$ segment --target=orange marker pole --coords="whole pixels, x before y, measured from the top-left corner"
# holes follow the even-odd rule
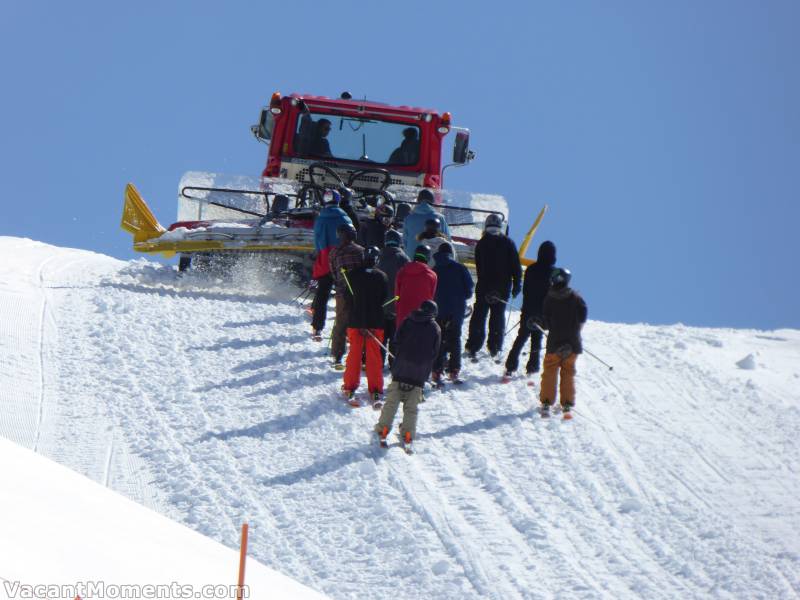
[[[244,523],[242,526],[239,571],[237,592],[236,596],[237,600],[242,600],[244,583],[248,536],[248,524]]]

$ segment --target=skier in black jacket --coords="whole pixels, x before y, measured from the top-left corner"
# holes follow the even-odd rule
[[[365,247],[376,247],[380,249],[384,247],[385,235],[392,225],[394,217],[394,210],[390,204],[381,204],[375,211],[374,217],[363,222],[358,232],[357,243]]]
[[[350,399],[360,384],[362,357],[366,353],[366,368],[368,387],[373,403],[380,401],[383,391],[383,363],[380,349],[384,336],[383,327],[384,317],[382,304],[386,301],[387,289],[386,275],[375,267],[379,253],[377,247],[367,248],[364,254],[363,265],[345,274],[346,279],[352,291],[347,327],[349,346],[343,380],[343,390]]]
[[[543,334],[537,325],[541,326],[542,306],[546,295],[550,287],[550,279],[556,260],[556,246],[550,241],[545,241],[540,245],[536,262],[526,268],[524,277],[523,292],[523,301],[519,328],[517,336],[513,344],[506,361],[506,371],[504,380],[508,380],[518,368],[519,356],[521,351],[530,336],[531,342],[531,350],[525,371],[528,375],[539,372],[541,344]]]
[[[555,268],[551,276],[551,287],[544,301],[542,312],[544,327],[548,332],[541,383],[540,397],[542,418],[549,416],[549,409],[555,401],[557,382],[560,373],[560,400],[565,420],[572,417],[570,411],[575,403],[575,387],[574,378],[576,371],[575,366],[578,355],[582,352],[581,330],[587,319],[588,313],[587,305],[581,296],[569,287],[571,275],[567,269]]]
[[[522,274],[519,256],[515,243],[502,232],[503,219],[501,215],[494,213],[486,217],[484,234],[475,249],[475,259],[477,278],[475,294],[476,298],[470,323],[466,349],[470,357],[474,362],[476,354],[486,339],[486,318],[490,313],[487,347],[491,356],[495,357],[502,350],[505,322],[505,309],[510,295],[516,297],[520,294]]]
[[[438,355],[441,339],[440,327],[435,322],[437,314],[437,305],[432,300],[426,300],[404,320],[396,334],[396,353],[392,368],[392,381],[387,390],[386,401],[374,430],[382,441],[386,439],[395,417],[399,404],[403,403],[403,418],[400,431],[403,442],[408,447],[415,438],[417,418],[417,406],[423,399],[423,386],[430,376],[434,361]]]
[[[391,229],[385,233],[384,246],[378,261],[377,268],[385,273],[387,277],[387,298],[384,308],[384,336],[390,353],[394,356],[394,340],[396,313],[396,302],[394,298],[395,284],[397,272],[410,261],[409,257],[405,254],[402,248],[402,236],[398,231]],[[389,356],[389,365],[394,360]],[[385,359],[385,351],[382,351]]]

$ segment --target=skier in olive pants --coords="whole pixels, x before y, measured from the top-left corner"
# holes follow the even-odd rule
[[[438,355],[441,339],[440,329],[435,320],[437,313],[437,305],[432,300],[426,300],[404,320],[395,336],[396,354],[391,368],[392,382],[387,389],[386,400],[378,422],[374,428],[381,440],[385,440],[390,430],[400,403],[403,403],[403,419],[400,428],[401,437],[407,446],[415,439],[418,409],[418,404],[423,401],[423,386],[430,376],[434,360]]]

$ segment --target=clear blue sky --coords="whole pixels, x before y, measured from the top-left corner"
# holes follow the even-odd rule
[[[586,295],[592,318],[615,321],[768,328],[800,326],[799,205],[800,163],[800,2],[736,0],[599,1],[456,3],[416,2],[4,2],[0,8],[0,161],[2,176],[0,235],[13,235],[130,258],[131,241],[118,227],[124,184],[133,180],[163,222],[175,220],[177,181],[186,169],[258,175],[263,167],[266,147],[255,142],[248,129],[273,91],[336,95],[343,90],[389,102],[416,104],[453,112],[455,123],[471,128],[476,163],[447,175],[448,188],[503,194],[510,200],[512,235],[518,242],[543,203],[551,205],[537,240],[554,239],[561,263],[573,269],[575,286]]]

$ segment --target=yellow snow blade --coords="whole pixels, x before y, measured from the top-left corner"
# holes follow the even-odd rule
[[[548,209],[548,205],[544,205],[522,242],[519,249],[520,262],[521,262],[523,266],[527,266],[536,262],[537,261],[525,257],[529,246],[542,220],[544,215]]]
[[[125,189],[124,198],[124,204],[121,222],[121,228],[126,231],[132,234],[134,238],[134,243],[143,242],[163,234],[166,230],[157,220],[135,187],[132,183],[128,183]]]

